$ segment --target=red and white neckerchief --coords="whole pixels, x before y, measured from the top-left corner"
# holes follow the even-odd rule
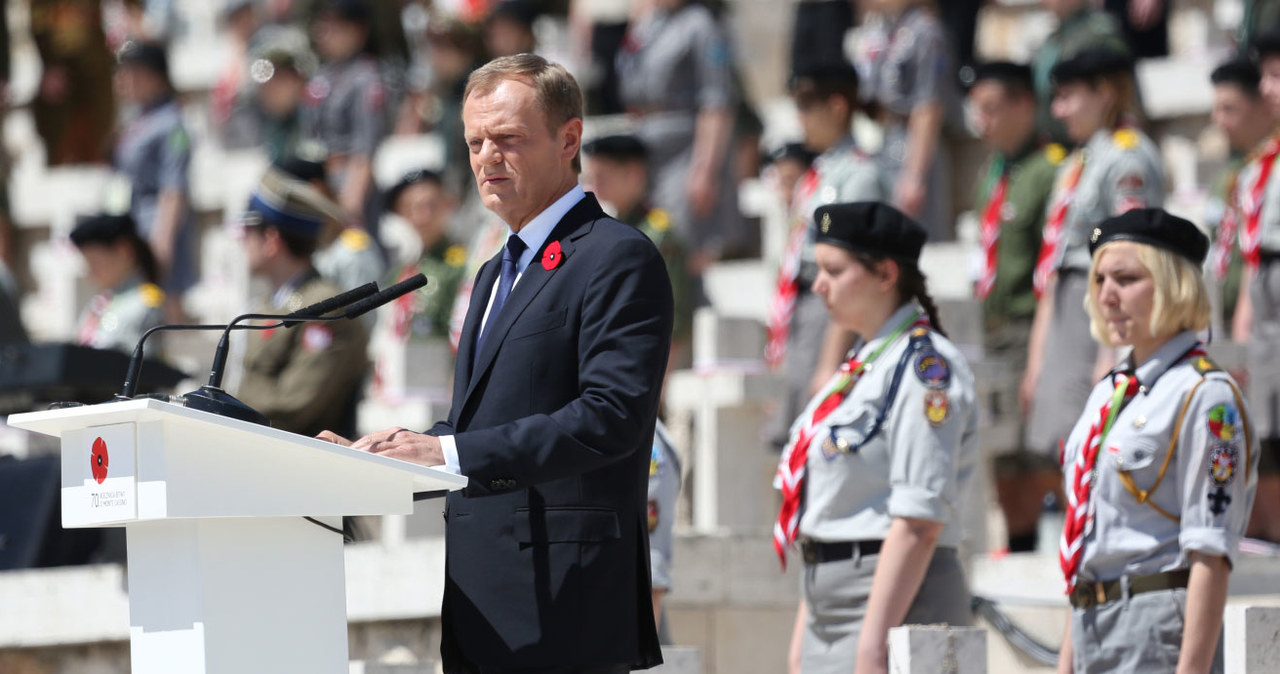
[[[1082,147],[1073,153],[1070,164],[1065,168],[1066,173],[1057,197],[1051,208],[1043,230],[1042,243],[1033,274],[1033,288],[1037,299],[1041,297],[1060,257],[1060,246],[1066,218],[1072,204],[1086,161],[1086,152]]]
[[[1228,202],[1219,221],[1215,240],[1211,250],[1208,266],[1214,280],[1220,283],[1225,280],[1229,270],[1231,258],[1232,248],[1235,245],[1238,227],[1238,209],[1236,203],[1236,193],[1238,178],[1238,174],[1231,179],[1227,192]]]
[[[96,333],[106,309],[110,305],[112,297],[111,291],[104,291],[96,296],[90,301],[87,314],[79,329],[77,341],[80,346],[94,346]]]
[[[392,307],[391,326],[395,337],[401,342],[405,341],[409,334],[414,311],[415,293],[406,293],[395,300]],[[406,266],[397,279],[397,283],[404,281],[418,273],[417,267],[411,264]]]
[[[997,169],[999,175],[991,189],[981,222],[980,237],[983,253],[983,268],[975,289],[976,298],[983,301],[989,296],[995,282],[997,271],[998,245],[1001,227],[1001,215],[1006,199],[1009,180],[1009,175],[1003,158],[997,158]]]
[[[1272,137],[1259,155],[1259,170],[1257,178],[1245,194],[1238,196],[1239,208],[1244,225],[1240,232],[1240,245],[1243,258],[1250,269],[1256,270],[1260,263],[1261,228],[1260,217],[1264,201],[1263,196],[1272,170],[1280,153],[1280,138]]]
[[[929,325],[929,321],[916,313],[893,332],[863,361],[859,361],[856,354],[843,364],[827,386],[821,402],[798,429],[792,435],[781,456],[775,482],[782,494],[783,499],[774,528],[774,547],[784,571],[786,567],[786,548],[796,540],[802,511],[801,507],[809,448],[824,419],[842,404],[870,365],[899,337],[910,329]]]
[[[765,353],[766,362],[771,369],[779,366],[784,357],[796,300],[800,292],[799,279],[803,251],[812,219],[812,212],[808,207],[820,181],[816,169],[810,167],[798,183],[794,196],[790,232],[787,246],[781,261],[774,294],[769,307],[768,338]]]

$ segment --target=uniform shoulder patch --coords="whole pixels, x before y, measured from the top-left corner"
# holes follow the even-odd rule
[[[950,416],[949,399],[945,391],[938,390],[930,390],[925,393],[924,399],[925,415],[927,420],[930,425],[934,427],[938,427],[944,424]]]
[[[455,268],[460,268],[466,263],[466,251],[463,246],[455,244],[446,249],[443,258],[444,262],[449,266]]]
[[[1138,134],[1135,130],[1127,128],[1122,128],[1115,131],[1113,135],[1113,141],[1117,147],[1127,150],[1137,148],[1140,142],[1140,138]]]
[[[911,338],[915,342],[919,342],[912,368],[918,379],[928,387],[934,389],[944,389],[949,385],[951,373],[949,363],[936,349],[929,338],[928,330],[922,328],[918,328],[912,332]]]
[[[1208,473],[1215,487],[1224,487],[1231,483],[1236,471],[1238,459],[1238,452],[1234,444],[1216,444],[1209,453],[1209,460]]]
[[[1216,405],[1209,410],[1208,417],[1208,427],[1212,436],[1223,441],[1231,441],[1235,439],[1240,420],[1240,416],[1234,405],[1224,403]]]
[[[301,342],[304,349],[309,352],[316,353],[326,350],[333,343],[333,333],[331,328],[327,325],[319,323],[312,323],[307,325],[304,329]]]
[[[352,251],[361,251],[369,247],[371,243],[371,238],[368,233],[361,229],[355,228],[346,228],[339,237],[343,246]]]
[[[668,230],[671,224],[669,215],[664,209],[658,208],[653,208],[648,212],[647,217],[649,223],[656,232],[664,232]]]
[[[1058,143],[1050,143],[1045,148],[1045,155],[1050,164],[1056,166],[1062,163],[1068,155],[1066,148],[1062,145]]]
[[[178,126],[171,131],[168,137],[169,148],[171,152],[180,154],[188,151],[190,146],[190,140],[184,128]]]
[[[1202,375],[1212,372],[1219,372],[1223,370],[1207,355],[1198,355],[1192,357],[1190,362],[1193,368]]]
[[[165,293],[158,285],[151,283],[144,283],[139,288],[139,294],[144,305],[150,308],[157,308],[163,305],[166,297]]]

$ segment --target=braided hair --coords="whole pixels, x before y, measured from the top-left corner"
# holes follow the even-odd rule
[[[872,269],[881,262],[892,258],[900,268],[896,288],[899,306],[914,299],[924,310],[934,330],[946,337],[947,333],[941,326],[937,304],[928,291],[926,277],[915,260],[906,260],[858,252],[850,253],[856,261],[868,269]]]

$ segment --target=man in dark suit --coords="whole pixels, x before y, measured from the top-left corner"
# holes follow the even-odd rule
[[[471,479],[466,489],[448,495],[442,653],[446,672],[555,672],[614,674],[661,663],[651,608],[645,504],[649,454],[672,327],[672,292],[661,254],[641,232],[607,216],[578,183],[583,101],[577,84],[563,68],[529,54],[500,58],[473,72],[464,95],[463,121],[471,165],[483,203],[511,227],[507,247],[479,270],[461,337],[450,416],[422,435],[395,427],[359,439],[354,448],[457,471]]]

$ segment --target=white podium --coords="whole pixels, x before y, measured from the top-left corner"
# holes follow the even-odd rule
[[[9,416],[8,425],[62,438],[61,501],[64,528],[125,526],[127,539],[132,674],[348,673],[343,541],[339,531],[343,515],[411,514],[415,492],[459,489],[467,483],[465,477],[155,400],[135,400]]]

